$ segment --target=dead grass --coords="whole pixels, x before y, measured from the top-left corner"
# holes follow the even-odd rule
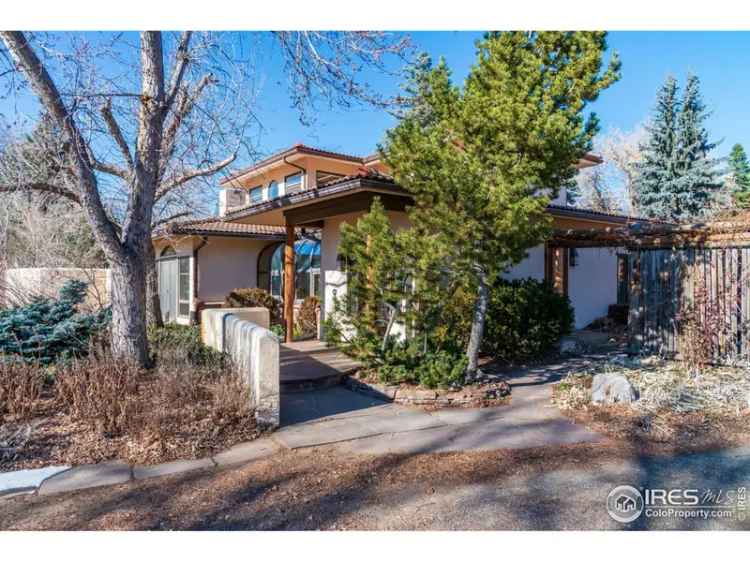
[[[724,367],[705,368],[696,374],[683,364],[652,359],[638,365],[605,364],[597,369],[571,373],[553,388],[553,400],[566,415],[596,431],[617,439],[644,445],[654,445],[662,447],[674,447],[681,450],[694,450],[750,443],[750,410],[746,403],[750,382],[747,372],[741,369]],[[640,399],[632,404],[593,404],[589,398],[593,376],[600,371],[618,372],[626,376],[639,393]]]
[[[249,390],[230,367],[198,367],[176,363],[160,366],[149,372],[103,355],[73,362],[54,371],[53,382],[38,393],[26,390],[23,401],[16,401],[0,424],[0,471],[56,464],[82,464],[118,458],[134,463],[155,463],[184,458],[198,458],[254,438],[259,434],[250,405]],[[29,367],[20,380],[36,380],[31,374],[41,372]]]

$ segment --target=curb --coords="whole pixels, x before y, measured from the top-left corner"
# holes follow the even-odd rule
[[[65,467],[58,472],[42,479],[35,485],[21,486],[0,491],[0,501],[22,495],[52,495],[80,490],[110,486],[203,470],[218,470],[228,467],[266,458],[285,448],[271,436],[238,444],[213,456],[197,459],[179,460],[153,465],[133,465],[120,460],[114,460],[93,464]],[[11,475],[29,470],[28,469],[0,474]],[[37,470],[45,470],[53,467],[45,467]]]

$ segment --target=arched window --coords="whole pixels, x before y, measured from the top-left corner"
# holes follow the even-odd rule
[[[170,246],[165,247],[162,251],[160,255],[160,257],[165,257],[172,256],[176,254],[174,247],[170,245]]]
[[[269,183],[268,190],[268,199],[273,199],[277,197],[278,197],[279,193],[278,183],[276,181],[272,181]]]
[[[258,279],[257,286],[270,292],[274,296],[281,299],[281,271],[283,266],[282,261],[282,255],[284,244],[280,242],[268,246],[261,251],[258,260]]]
[[[301,300],[310,295],[320,296],[320,241],[314,240],[303,240],[295,243],[295,300]],[[283,298],[283,274],[284,248],[285,244],[280,242],[268,246],[261,251],[258,262],[258,273],[257,286],[268,291],[275,297],[281,299]]]

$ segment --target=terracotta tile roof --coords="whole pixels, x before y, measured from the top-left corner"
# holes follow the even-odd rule
[[[275,226],[226,222],[217,217],[199,219],[170,223],[166,225],[155,234],[156,237],[168,235],[214,235],[253,238],[276,238],[283,239],[285,235],[285,228]]]
[[[363,164],[377,159],[379,155],[375,154],[365,157],[331,151],[305,145],[301,143],[297,143],[291,147],[280,151],[273,154],[248,167],[231,174],[219,182],[223,185],[251,172],[278,161],[288,156],[299,153],[326,157]]]
[[[613,218],[625,222],[645,222],[665,224],[671,224],[667,222],[657,219],[651,219],[630,215],[600,211],[566,205],[553,204],[549,204],[548,209],[552,211],[558,211],[581,214],[593,217],[608,218]]]

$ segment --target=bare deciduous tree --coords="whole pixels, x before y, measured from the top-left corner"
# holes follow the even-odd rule
[[[252,103],[256,76],[241,37],[210,33],[165,34],[153,32],[114,34],[93,38],[87,35],[64,34],[62,41],[50,35],[7,31],[0,34],[11,60],[59,131],[62,146],[56,158],[59,166],[41,179],[25,174],[0,186],[0,192],[40,191],[66,198],[80,205],[112,271],[112,352],[147,365],[146,298],[147,276],[155,299],[151,234],[157,214],[183,213],[180,195],[190,184],[221,172],[236,159],[241,151],[250,152],[246,133],[255,121]],[[302,110],[321,97],[341,106],[355,100],[367,103],[387,103],[357,78],[364,67],[385,68],[384,57],[406,53],[409,45],[396,34],[373,32],[278,32],[273,36],[282,53],[288,74],[293,105]],[[8,90],[17,92],[19,75],[2,68],[0,74],[14,82]],[[303,110],[300,118],[309,122]]]
[[[635,185],[637,173],[636,165],[641,159],[640,145],[645,137],[645,130],[641,125],[628,132],[623,132],[618,129],[613,129],[597,137],[594,141],[594,152],[603,157],[603,164],[582,170],[577,177],[576,204],[584,207],[606,212],[626,212],[638,215],[638,203]]]

